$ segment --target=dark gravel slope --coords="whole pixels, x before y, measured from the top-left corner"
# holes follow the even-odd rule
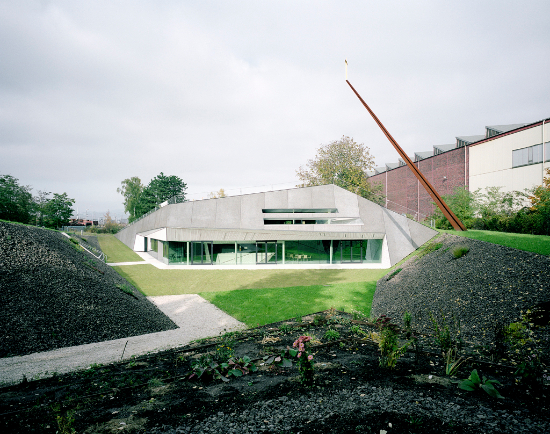
[[[460,319],[465,340],[485,344],[493,340],[496,327],[518,321],[521,317],[521,312],[550,301],[550,258],[540,255],[480,241],[449,235],[442,235],[433,242],[443,244],[441,248],[419,259],[413,258],[401,266],[402,270],[388,281],[388,275],[379,280],[373,301],[371,316],[386,314],[400,322],[406,310],[413,315],[413,327],[423,333],[431,333],[429,317],[431,311],[438,317],[442,313],[450,318],[453,314]],[[452,252],[458,246],[466,246],[470,249],[465,256],[454,260]]]
[[[77,250],[67,237],[58,232],[8,223],[0,221],[0,357],[22,355],[71,346],[104,341],[177,328],[175,324],[126,281],[108,266],[84,252]],[[133,295],[127,294],[116,286],[125,284],[132,289]]]

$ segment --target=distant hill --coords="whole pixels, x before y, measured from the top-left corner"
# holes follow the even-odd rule
[[[79,250],[71,240],[59,232],[0,221],[0,358],[20,355],[162,331],[178,327],[143,295],[110,267],[85,252]]]

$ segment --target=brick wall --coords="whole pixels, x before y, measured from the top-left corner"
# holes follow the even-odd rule
[[[386,207],[391,210],[403,214],[409,214],[420,220],[432,214],[435,206],[431,198],[412,172],[407,166],[403,166],[368,178],[372,184],[380,183],[384,186],[382,191],[386,198]],[[468,185],[468,170],[469,148],[458,148],[439,155],[430,157],[414,164],[418,167],[430,183],[441,196],[453,193],[456,187]]]

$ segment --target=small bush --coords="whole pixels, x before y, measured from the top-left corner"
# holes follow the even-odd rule
[[[455,247],[452,252],[455,259],[457,259],[461,257],[466,255],[469,251],[469,247],[465,246],[457,246],[459,247]]]
[[[328,329],[325,333],[324,338],[325,340],[330,341],[338,340],[340,337],[340,333],[337,331],[332,329]]]

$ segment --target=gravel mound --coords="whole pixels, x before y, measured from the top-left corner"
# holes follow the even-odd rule
[[[400,323],[406,310],[413,315],[413,328],[422,333],[432,334],[429,315],[431,311],[441,323],[441,315],[445,316],[452,327],[453,315],[460,321],[462,334],[465,340],[482,344],[493,342],[497,328],[520,320],[523,312],[550,301],[550,258],[545,256],[471,239],[445,234],[434,240],[433,244],[442,243],[440,248],[420,258],[412,258],[401,266],[402,270],[392,277],[391,273],[378,281],[371,312],[375,318],[384,313]],[[461,246],[469,248],[465,255],[455,260],[452,251]]]
[[[463,426],[469,425],[473,428],[466,432],[487,433],[523,433],[546,432],[550,427],[547,421],[532,420],[528,410],[522,409],[511,413],[505,410],[496,410],[477,404],[471,404],[459,397],[452,400],[445,399],[438,396],[427,396],[423,393],[413,393],[388,387],[371,387],[366,385],[350,390],[345,389],[336,393],[310,392],[296,399],[291,399],[285,396],[272,400],[255,402],[246,410],[225,409],[203,420],[190,421],[176,428],[172,427],[153,428],[149,432],[156,434],[242,433],[247,434],[261,433],[302,432],[306,433],[333,432],[330,428],[333,423],[339,423],[343,420],[356,421],[383,414],[390,422],[393,415],[415,415],[416,419],[421,418],[424,426],[415,432],[426,432],[429,424],[429,432],[449,432],[440,422],[450,424],[459,420]],[[433,419],[439,420],[439,428],[434,427]],[[364,430],[354,432],[373,432],[363,426]],[[393,432],[388,425],[387,432]]]
[[[75,244],[59,232],[9,223],[0,221],[0,301],[2,308],[0,312],[0,357],[18,356],[61,348],[116,339],[178,328],[175,324],[135,288],[108,266],[87,253],[77,249]],[[116,286],[124,285],[130,294]]]

